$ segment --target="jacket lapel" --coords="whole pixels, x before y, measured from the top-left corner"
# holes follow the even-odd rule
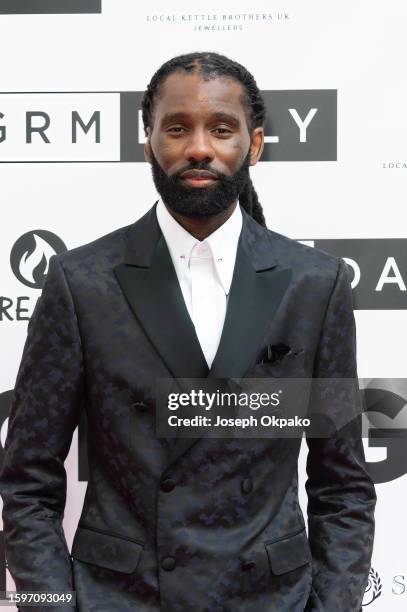
[[[270,327],[271,323],[291,279],[291,269],[279,267],[269,252],[259,263],[247,249],[247,229],[242,233],[238,248],[233,278],[228,303],[226,316],[219,347],[208,376],[218,378],[241,378],[254,360]]]
[[[127,245],[124,262],[115,267],[115,274],[127,300],[142,327],[174,378],[202,378],[208,375],[208,367],[192,322],[185,304],[168,248],[158,224],[154,206],[138,221],[130,227],[127,237]]]

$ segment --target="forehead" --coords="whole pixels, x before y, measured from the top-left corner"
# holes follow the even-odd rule
[[[197,73],[188,74],[178,72],[168,75],[161,88],[154,105],[154,111],[155,119],[159,121],[167,114],[178,113],[194,116],[219,112],[229,112],[234,115],[238,115],[243,122],[245,118],[244,100],[245,92],[243,85],[235,79],[226,77],[216,77],[205,80]]]

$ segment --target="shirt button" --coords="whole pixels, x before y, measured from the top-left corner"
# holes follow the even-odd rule
[[[172,491],[175,487],[175,481],[170,478],[168,478],[163,481],[162,482],[160,487],[162,491],[167,492],[168,492]]]
[[[241,484],[241,488],[242,492],[247,494],[251,492],[253,487],[252,481],[251,478],[247,478],[243,480]]]
[[[174,557],[169,556],[164,558],[161,563],[161,567],[166,571],[172,571],[176,566],[176,561]]]

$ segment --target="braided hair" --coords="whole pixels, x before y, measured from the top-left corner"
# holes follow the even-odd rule
[[[147,127],[152,127],[153,123],[154,105],[155,99],[160,95],[162,86],[167,76],[175,72],[184,71],[189,74],[198,70],[204,80],[224,76],[233,78],[242,84],[246,93],[244,102],[249,131],[250,132],[257,127],[264,125],[266,112],[264,101],[253,76],[243,65],[223,55],[213,52],[194,52],[177,56],[167,61],[156,71],[147,87],[142,99],[142,115],[145,133],[147,137]],[[249,215],[261,225],[266,226],[263,210],[250,177],[245,187],[239,195],[239,202]]]

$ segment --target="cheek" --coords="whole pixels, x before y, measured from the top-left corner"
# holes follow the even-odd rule
[[[226,146],[218,148],[217,153],[218,158],[233,174],[239,168],[245,159],[247,149],[243,145],[241,141],[237,141],[233,142],[229,141]]]
[[[170,169],[172,165],[176,164],[183,155],[183,148],[180,142],[176,141],[171,141],[171,142],[164,138],[151,139],[151,145],[153,153],[160,165],[165,170]]]

